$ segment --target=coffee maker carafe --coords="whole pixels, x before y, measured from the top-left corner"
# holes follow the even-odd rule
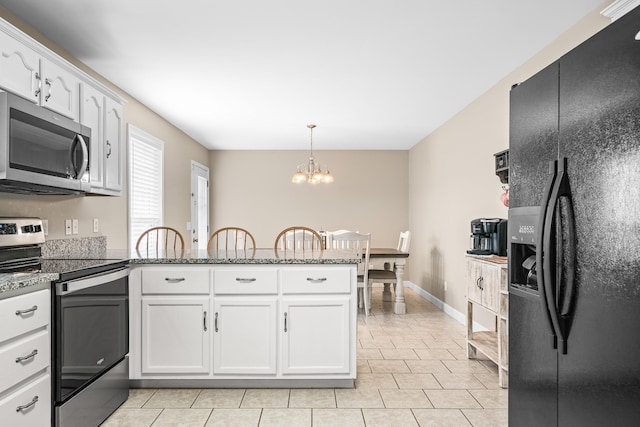
[[[479,218],[471,221],[471,237],[470,248],[466,253],[477,255],[490,255],[507,256],[507,220],[499,218]]]

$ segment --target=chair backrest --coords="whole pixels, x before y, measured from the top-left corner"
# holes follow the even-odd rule
[[[405,252],[409,252],[410,243],[411,237],[411,232],[409,231],[405,231],[400,233],[400,235],[397,249],[400,251]]]
[[[228,256],[232,255],[236,257],[240,256],[245,257],[249,256],[251,257],[255,256],[256,247],[255,240],[251,233],[245,229],[237,227],[224,227],[215,231],[208,241],[207,250],[209,255],[218,257],[224,250],[224,255]]]
[[[274,249],[276,254],[281,253],[285,254],[289,252],[295,256],[295,254],[310,255],[321,254],[323,250],[322,238],[318,232],[310,228],[302,226],[294,226],[282,230],[277,236],[274,243]]]
[[[332,244],[331,249],[339,251],[346,251],[352,253],[363,261],[359,264],[359,274],[363,274],[365,284],[368,283],[368,276],[370,253],[370,244],[371,234],[362,234],[358,232],[345,231],[334,235],[332,239]]]
[[[159,255],[165,250],[165,254],[170,250],[174,251],[172,255],[182,255],[184,251],[184,240],[180,233],[172,227],[161,226],[148,229],[141,234],[136,243],[136,249],[139,254],[145,253],[147,257],[151,254]]]
[[[345,233],[353,232],[350,230],[341,229],[341,230],[330,231],[326,231],[324,232],[325,238],[325,248],[330,250],[333,246],[332,241],[333,243],[333,236]]]

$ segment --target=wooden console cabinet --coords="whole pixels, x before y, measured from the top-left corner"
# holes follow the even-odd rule
[[[506,257],[485,257],[467,256],[467,295],[468,299],[467,316],[467,350],[469,359],[475,359],[478,351],[497,364],[498,370],[500,387],[508,388],[508,286],[507,263]],[[486,331],[474,330],[473,311],[476,303],[495,316],[495,323],[492,331]]]

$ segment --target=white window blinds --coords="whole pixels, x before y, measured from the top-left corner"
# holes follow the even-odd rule
[[[151,227],[163,225],[163,150],[164,142],[141,130],[129,124],[128,129],[129,169],[129,247],[134,250],[136,242],[141,233]]]

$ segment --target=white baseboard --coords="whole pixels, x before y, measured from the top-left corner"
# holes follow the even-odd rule
[[[460,312],[415,284],[409,281],[404,281],[404,286],[409,288],[433,304],[445,313],[457,321],[466,326],[467,319],[466,315]],[[474,331],[484,331],[488,330],[486,327],[474,321]]]

